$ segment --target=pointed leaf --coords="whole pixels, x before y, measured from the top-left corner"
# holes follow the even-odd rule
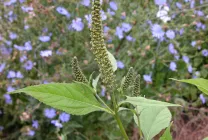
[[[109,58],[109,59],[111,62],[113,69],[114,73],[117,69],[117,62],[114,56],[108,51],[107,50]]]
[[[150,140],[155,136],[162,130],[170,125],[171,118],[171,114],[168,108],[166,107],[158,107],[150,106],[152,107],[147,107],[143,108],[143,109],[140,114],[139,119],[140,123],[140,127],[142,131],[145,138],[145,140]]]
[[[172,136],[170,130],[170,126],[171,128],[172,122],[167,129],[166,129],[164,133],[160,138],[160,140],[172,140]]]
[[[208,80],[201,78],[193,79],[189,79],[179,80],[171,78],[173,80],[177,81],[191,84],[197,86],[198,89],[204,93],[208,95]]]
[[[16,93],[26,93],[26,94],[31,96],[48,105],[53,107],[64,111],[71,114],[80,115],[84,115],[94,111],[108,111],[107,109],[103,108],[101,104],[97,101],[94,95],[94,91],[95,92],[92,88],[85,84],[76,82],[78,83],[70,83],[72,84],[64,83],[55,83],[32,86],[31,86],[18,90],[11,92],[11,94]]]
[[[92,85],[96,92],[96,90],[98,81],[99,81],[101,74],[100,74],[95,78],[97,79],[93,79],[92,84]]]
[[[147,99],[143,97],[133,97],[125,96],[127,97],[126,100],[120,102],[119,105],[120,105],[124,103],[130,103],[135,106],[145,107],[156,106],[180,106],[180,105],[168,103],[167,102],[163,102],[155,100]]]

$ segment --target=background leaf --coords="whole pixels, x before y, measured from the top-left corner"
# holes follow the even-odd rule
[[[177,81],[191,84],[197,86],[198,89],[204,93],[208,95],[208,80],[201,78],[193,79],[189,79],[179,80],[171,78],[173,80]]]
[[[143,109],[140,114],[139,119],[140,123],[140,127],[142,131],[145,138],[145,140],[150,140],[156,135],[163,129],[169,126],[170,125],[171,115],[171,114],[168,108],[166,107],[158,107],[150,106],[152,107],[147,107],[143,108]]]
[[[157,107],[161,106],[179,106],[181,105],[173,104],[165,102],[158,101],[144,98],[145,97],[133,97],[125,96],[127,97],[126,100],[123,101],[119,103],[120,105],[124,103],[131,103],[133,105],[141,107],[159,106]]]
[[[11,92],[12,93],[20,93],[22,92],[27,94],[50,106],[64,111],[71,114],[80,115],[84,115],[94,111],[99,111],[104,110],[102,111],[107,111],[106,109],[101,106],[101,105],[96,99],[93,94],[94,94],[94,90],[90,87],[89,86],[82,83],[73,83],[69,84],[65,83],[50,83],[52,84],[47,84],[32,86]]]
[[[172,140],[172,136],[170,132],[170,128],[172,124],[173,123],[171,123],[168,128],[167,128],[163,134],[160,138],[160,140]]]
[[[117,62],[114,56],[108,51],[107,50],[109,58],[112,64],[113,69],[114,73],[117,69]]]

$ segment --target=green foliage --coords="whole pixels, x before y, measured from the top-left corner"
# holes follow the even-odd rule
[[[170,130],[170,126],[171,128],[172,123],[171,123],[168,128],[166,128],[165,132],[163,134],[160,138],[160,140],[172,140],[172,136]]]
[[[86,85],[82,83],[74,83],[70,84],[64,83],[54,83],[50,84],[40,85],[27,87],[22,89],[11,92],[11,94],[18,93],[26,93],[26,94],[31,96],[46,104],[58,109],[62,110],[68,113],[78,115],[83,115],[96,111],[105,111],[109,112],[107,109],[102,107],[102,106],[97,100],[94,95],[95,94],[94,90],[87,85]]]
[[[143,107],[138,109],[141,109],[139,117],[140,125],[140,127],[143,133],[145,140],[150,140],[162,130],[170,125],[171,118],[171,114],[168,108],[166,107],[156,107],[153,106],[149,107]]]
[[[121,105],[125,103],[129,103],[135,106],[144,107],[152,107],[150,106],[155,107],[160,107],[175,106],[180,106],[180,105],[168,103],[166,102],[159,101],[143,98],[145,97],[132,97],[126,96],[127,98],[123,101],[122,101],[118,104]]]
[[[197,86],[198,89],[204,93],[208,95],[208,80],[200,78],[196,78],[198,79],[189,79],[185,80],[187,79],[181,80],[173,79],[171,80],[176,80],[177,81],[191,84]]]

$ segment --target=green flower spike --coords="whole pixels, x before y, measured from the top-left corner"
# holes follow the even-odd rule
[[[140,78],[141,78],[140,74],[136,76],[134,83],[134,87],[133,92],[135,96],[138,96],[140,93]]]
[[[98,64],[100,73],[101,73],[101,77],[102,81],[106,86],[111,88],[113,86],[115,79],[114,73],[113,72],[113,68],[110,60],[109,59],[108,52],[106,46],[104,42],[103,29],[102,23],[101,16],[100,12],[101,10],[100,0],[94,0],[93,4],[92,13],[92,17],[91,36],[91,44],[92,48],[91,49],[95,57],[95,59]]]
[[[77,57],[74,57],[72,61],[72,67],[73,73],[75,77],[75,81],[81,82],[84,83],[88,83],[88,81],[83,73],[80,68],[78,62]]]
[[[128,72],[125,78],[124,83],[123,82],[121,89],[122,87],[123,92],[124,91],[128,88],[131,83],[132,83],[133,79],[134,72],[133,67],[130,67]]]

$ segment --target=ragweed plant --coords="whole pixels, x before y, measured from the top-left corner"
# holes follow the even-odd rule
[[[140,131],[140,139],[144,139],[148,140],[151,139],[162,130],[169,126],[170,126],[171,114],[167,107],[170,106],[179,106],[179,105],[147,99],[144,97],[139,96],[140,92],[140,75],[134,76],[135,74],[133,68],[131,67],[126,75],[123,79],[121,84],[117,84],[115,78],[115,72],[117,68],[116,62],[114,56],[108,51],[104,42],[103,32],[103,28],[101,20],[101,7],[100,0],[94,0],[92,7],[92,15],[91,38],[91,49],[96,61],[98,65],[100,74],[97,78],[92,80],[92,84],[87,79],[78,65],[78,61],[76,57],[73,58],[72,63],[72,70],[75,78],[75,82],[71,83],[54,83],[32,86],[27,87],[22,89],[11,92],[12,93],[25,93],[31,96],[48,105],[74,115],[85,115],[92,112],[97,111],[102,111],[106,112],[114,117],[121,131],[121,133],[124,139],[128,140],[129,138],[127,134],[120,118],[119,113],[123,111],[130,111],[133,113],[135,122],[138,126]],[[112,98],[112,103],[108,105],[104,100],[100,98],[96,92],[96,88],[100,77],[102,83],[108,87],[107,89],[110,94]],[[126,96],[125,98],[121,98],[129,91],[128,88],[133,88],[132,96]],[[170,133],[168,128],[163,136],[162,137],[169,140],[166,136]],[[128,103],[134,105],[127,108],[123,106]],[[119,87],[115,86],[117,85],[122,85]]]

